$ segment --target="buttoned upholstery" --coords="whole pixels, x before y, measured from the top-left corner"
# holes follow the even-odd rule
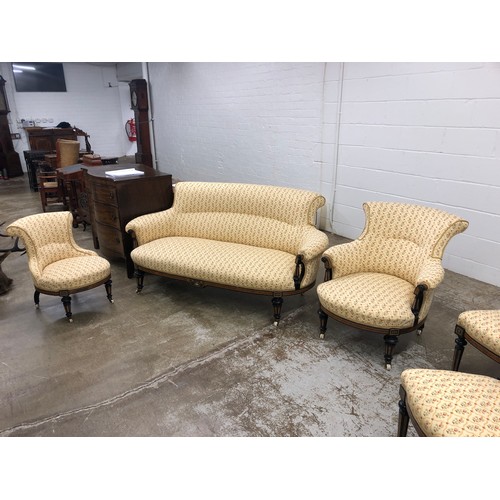
[[[470,310],[461,313],[458,318],[455,330],[456,336],[454,358],[452,364],[452,370],[458,370],[462,357],[465,345],[469,342],[482,352],[495,361],[500,363],[500,310]]]
[[[69,295],[105,284],[108,298],[112,303],[111,288],[111,272],[109,262],[93,251],[85,249],[76,244],[72,232],[72,213],[65,211],[60,212],[37,214],[21,218],[9,225],[6,230],[7,235],[20,237],[24,242],[28,257],[28,264],[35,289],[35,303],[38,307],[39,293],[61,296],[66,310],[66,315],[71,322],[72,318]]]
[[[426,206],[387,202],[368,202],[363,204],[365,215],[365,227],[360,237],[349,243],[334,246],[326,250],[323,255],[326,271],[325,282],[318,285],[317,289],[320,305],[320,335],[324,337],[328,316],[362,329],[384,334],[386,343],[385,359],[387,368],[391,368],[392,352],[400,333],[422,328],[432,302],[434,291],[445,276],[441,261],[445,247],[452,237],[464,231],[468,225],[467,221],[446,212]]]
[[[487,376],[443,370],[423,369],[407,369],[402,372],[400,379],[400,408],[398,428],[398,436],[406,436],[410,417],[418,435],[432,437],[500,437],[500,380]]]
[[[194,281],[203,284],[232,288],[248,292],[268,294],[277,297],[286,294],[302,293],[314,284],[318,270],[320,257],[328,245],[328,236],[314,227],[316,212],[326,202],[322,196],[309,191],[283,187],[236,183],[180,182],[176,184],[173,206],[167,210],[139,217],[128,223],[126,228],[134,237],[137,247],[130,253],[137,270]],[[297,289],[298,256],[304,271]]]

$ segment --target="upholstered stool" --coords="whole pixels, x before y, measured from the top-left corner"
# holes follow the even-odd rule
[[[453,370],[458,371],[465,345],[469,342],[480,351],[495,361],[500,363],[500,310],[472,310],[464,312],[459,315],[455,329],[457,337],[455,341],[455,349],[452,367]]]
[[[444,370],[422,369],[407,369],[402,372],[401,376],[398,431],[398,436],[403,437],[407,435],[408,423],[410,418],[415,429],[419,436],[438,437],[500,437],[500,381],[491,377],[480,375]]]

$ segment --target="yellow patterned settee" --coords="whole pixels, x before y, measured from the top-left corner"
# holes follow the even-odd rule
[[[303,293],[314,286],[321,256],[328,246],[328,237],[314,226],[317,210],[324,205],[325,199],[319,194],[304,190],[274,186],[234,183],[202,182],[178,182],[175,187],[174,202],[170,209],[138,217],[127,224],[126,230],[134,239],[134,248],[131,253],[137,279],[137,292],[142,291],[144,274],[149,273],[176,279],[186,280],[200,286],[214,286],[245,292],[272,296],[275,325],[280,319],[283,296]]]

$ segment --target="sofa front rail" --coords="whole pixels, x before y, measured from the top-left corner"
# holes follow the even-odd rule
[[[203,288],[208,287],[213,287],[226,289],[239,292],[260,295],[272,296],[273,315],[274,325],[277,327],[281,318],[281,313],[283,302],[283,297],[302,294],[315,286],[315,281],[302,288],[296,288],[295,290],[281,291],[270,291],[250,289],[201,280],[165,273],[150,269],[143,268],[135,266],[135,274],[137,281],[136,293],[141,293],[144,287],[144,277],[146,273],[156,275],[175,280],[184,281],[194,286]],[[301,274],[304,264],[298,259],[302,266],[297,265]]]

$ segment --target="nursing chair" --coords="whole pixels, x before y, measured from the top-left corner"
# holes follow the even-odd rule
[[[454,355],[452,365],[452,370],[458,371],[465,345],[469,343],[475,347],[484,354],[498,363],[500,363],[500,310],[471,310],[463,312],[459,315],[455,329],[456,334]]]
[[[456,216],[434,208],[409,204],[390,202],[368,202],[363,204],[365,216],[365,227],[358,239],[348,243],[334,246],[326,250],[322,257],[325,267],[325,281],[316,287],[319,299],[320,338],[324,338],[329,317],[358,329],[383,334],[385,346],[384,360],[387,369],[391,369],[394,348],[401,334],[416,330],[421,334],[433,297],[434,291],[444,278],[444,271],[441,260],[444,250],[450,239],[467,228],[468,222]]]
[[[109,262],[93,251],[85,249],[77,245],[72,235],[72,214],[66,211],[31,215],[21,218],[9,225],[6,229],[7,235],[20,237],[24,242],[27,251],[29,268],[35,288],[34,297],[35,307],[39,307],[39,293],[60,296],[69,322],[72,322],[71,301],[71,295],[80,292],[91,289],[104,284],[108,300],[113,304],[111,274]]]
[[[69,209],[63,184],[57,180],[57,172],[50,169],[41,168],[38,173],[38,183],[43,213],[49,206],[60,205],[65,210]],[[79,160],[80,145],[79,141],[58,139],[56,143],[56,168],[77,164]]]
[[[424,369],[408,369],[403,371],[400,377],[400,395],[397,437],[406,437],[410,419],[419,436],[434,437],[500,437],[500,381],[492,377],[446,370]]]

